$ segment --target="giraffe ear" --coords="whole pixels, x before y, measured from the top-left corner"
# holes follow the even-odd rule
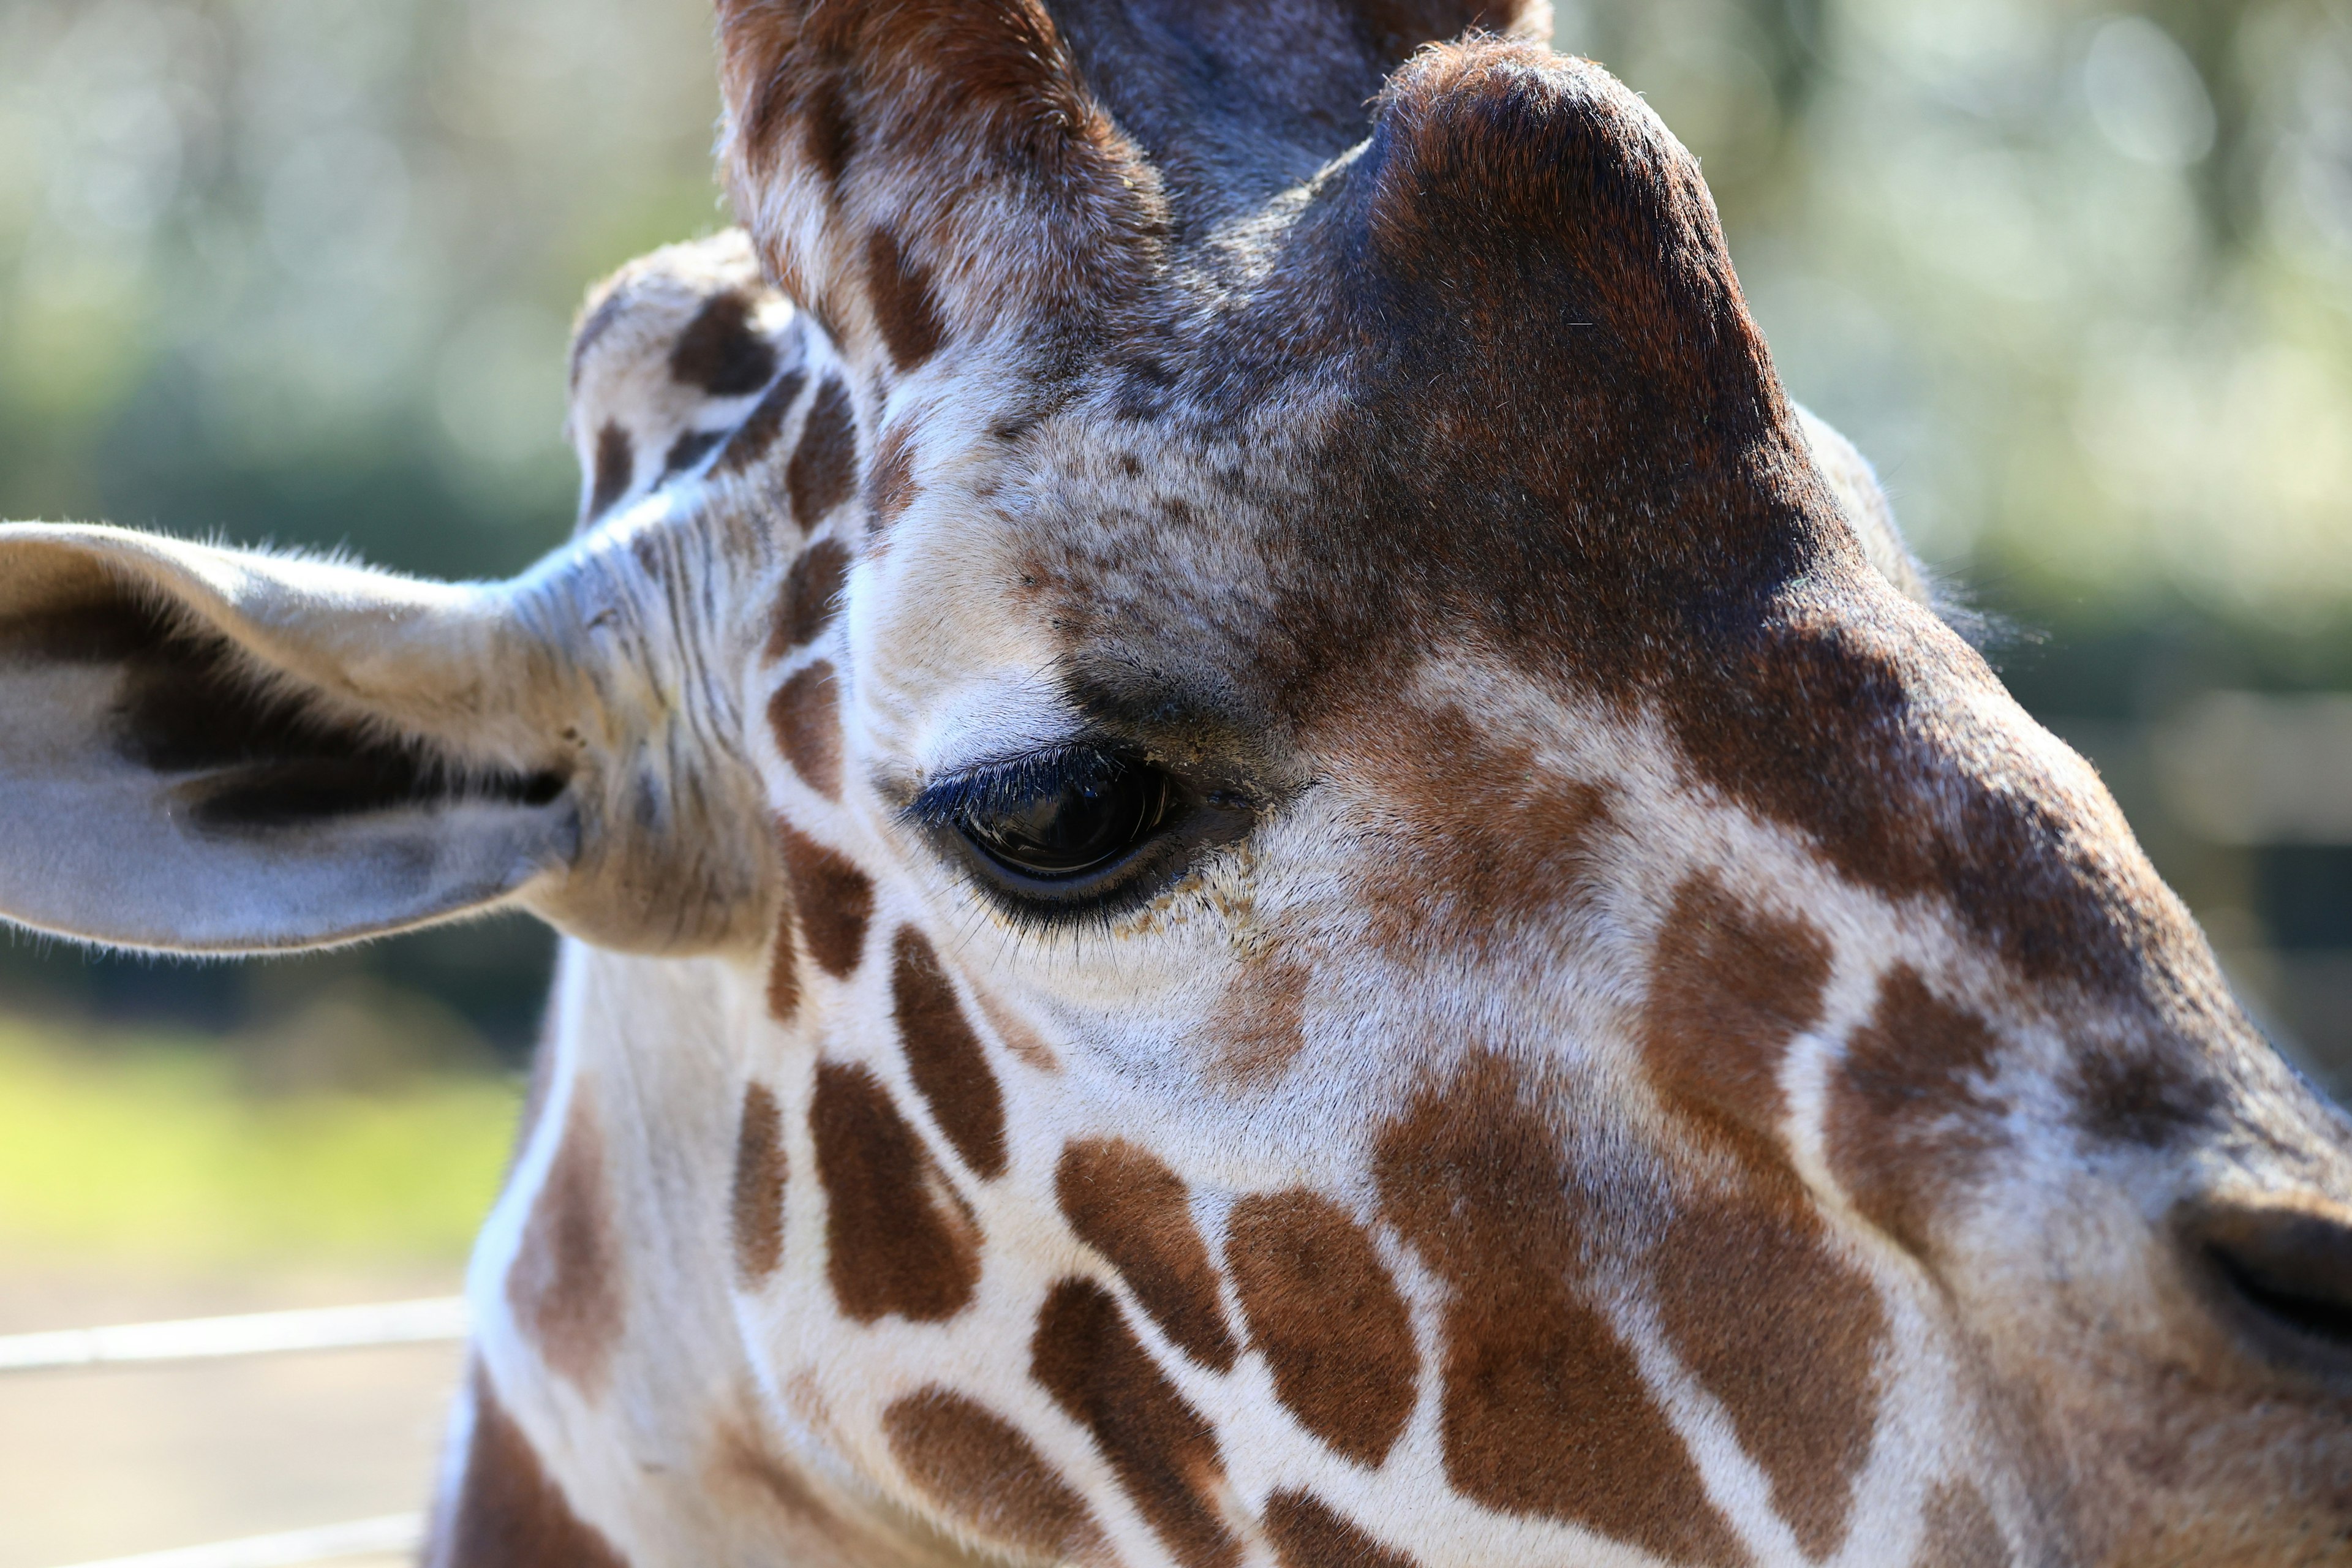
[[[717,946],[764,907],[763,857],[740,851],[762,840],[754,784],[680,776],[656,695],[677,682],[628,662],[665,639],[646,622],[663,595],[638,583],[628,542],[584,542],[513,584],[437,585],[333,563],[217,549],[100,527],[3,525],[0,535],[0,917],[71,938],[152,950],[228,953],[329,945],[517,903],[605,945],[668,952]]]
[[[1163,219],[1154,174],[1082,80],[1067,46],[1041,0],[719,0],[719,23],[726,119],[721,147],[733,201],[772,276],[825,327],[852,366],[908,375],[942,351],[969,345],[1009,328],[1027,338],[1049,321],[1067,330],[1093,315],[1140,277]]]

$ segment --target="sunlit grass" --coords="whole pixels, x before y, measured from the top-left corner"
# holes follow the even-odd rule
[[[520,1089],[495,1077],[442,1073],[363,1094],[346,1089],[257,1096],[247,1089],[233,1055],[197,1039],[75,1039],[0,1018],[0,1244],[195,1260],[278,1258],[460,1258],[495,1194],[514,1128]]]

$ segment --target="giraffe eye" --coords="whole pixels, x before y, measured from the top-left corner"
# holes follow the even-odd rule
[[[1169,775],[1150,765],[1088,748],[1057,752],[982,780],[952,814],[951,825],[982,856],[1013,876],[1046,882],[1074,881],[1118,866],[1167,825],[1172,815],[1173,795]]]

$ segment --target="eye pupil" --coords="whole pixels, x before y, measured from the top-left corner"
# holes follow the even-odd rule
[[[1032,782],[1030,786],[968,812],[959,826],[971,841],[992,858],[1019,872],[1042,879],[1072,878],[1117,859],[1159,826],[1167,801],[1166,779],[1156,771],[1099,755]]]

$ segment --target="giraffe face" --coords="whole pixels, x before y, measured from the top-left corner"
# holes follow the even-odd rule
[[[1418,1394],[1350,1398],[1374,1464],[1421,1418],[1454,1497],[1509,1517],[1559,1521],[1682,1561],[1740,1561],[1759,1539],[1721,1500],[1742,1474],[1801,1553],[1911,1539],[1919,1562],[2332,1560],[2346,1536],[2352,1178],[2343,1125],[2256,1037],[2095,776],[2021,712],[1918,596],[1773,380],[1687,155],[1601,73],[1497,43],[1422,56],[1389,86],[1369,142],[1256,193],[1202,187],[1216,133],[1171,134],[1131,85],[1086,75],[1114,46],[1084,35],[1030,52],[1073,134],[999,183],[962,173],[1005,130],[811,64],[865,46],[780,39],[749,9],[730,23],[732,180],[765,259],[839,337],[866,439],[861,531],[823,662],[830,731],[818,749],[780,731],[772,796],[785,817],[824,807],[851,858],[945,940],[948,963],[1046,1047],[1064,1079],[1012,1156],[1045,1166],[1087,1125],[1150,1126],[1167,1162],[1258,1205],[1299,1184],[1332,1194],[1409,1286]],[[1227,1289],[1249,1295],[1240,1206],[1224,1211]],[[960,205],[912,117],[953,151]],[[1282,1331],[1249,1323],[1278,1378]],[[1588,1478],[1641,1474],[1638,1501]]]

